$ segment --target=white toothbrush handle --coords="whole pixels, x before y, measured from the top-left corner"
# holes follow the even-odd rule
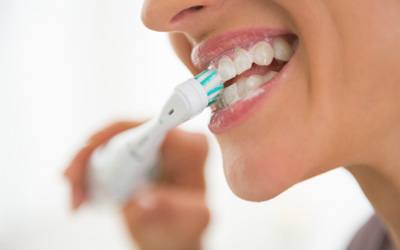
[[[188,120],[203,111],[209,105],[209,96],[199,81],[195,79],[189,79],[189,80],[177,86],[174,92],[164,106],[158,118],[144,124],[140,126],[121,133],[115,136],[106,144],[98,149],[93,153],[89,162],[88,180],[90,200],[94,203],[113,202],[119,203],[128,200],[136,189],[151,179],[151,174],[158,164],[160,151],[160,146],[169,130]]]
[[[88,179],[90,202],[97,203],[122,202],[130,198],[137,188],[150,180],[159,160],[160,146],[165,136],[165,131],[155,129],[155,121],[150,121],[138,127],[123,132],[115,136],[105,145],[95,150],[90,159],[89,166]]]

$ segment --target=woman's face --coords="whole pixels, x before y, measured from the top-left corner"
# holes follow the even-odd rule
[[[147,0],[144,5],[142,17],[145,25],[154,30],[169,32],[172,43],[179,57],[193,73],[198,73],[212,61],[218,66],[218,59],[225,55],[236,61],[236,52],[239,47],[251,52],[253,62],[258,55],[261,62],[249,71],[247,77],[252,73],[265,75],[271,70],[280,71],[271,81],[260,87],[259,93],[244,97],[238,92],[226,97],[224,108],[216,112],[211,120],[210,128],[216,135],[222,150],[225,174],[232,190],[241,197],[250,200],[263,200],[272,198],[298,182],[339,166],[355,164],[372,164],[378,156],[380,145],[393,131],[400,118],[399,112],[400,72],[395,66],[399,59],[398,45],[400,40],[399,18],[400,2],[392,0],[183,0]],[[268,57],[268,49],[251,49],[257,42],[266,41],[273,45],[277,38],[285,39],[294,51],[293,56],[288,48],[280,50],[274,46],[275,54],[289,54],[291,59],[273,60],[273,66],[262,66],[262,60]],[[236,94],[241,99],[237,102]],[[240,89],[237,84],[235,92]]]

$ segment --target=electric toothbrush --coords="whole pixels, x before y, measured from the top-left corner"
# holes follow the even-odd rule
[[[115,136],[104,145],[94,151],[89,161],[88,181],[89,195],[89,200],[93,203],[102,203],[107,202],[120,203],[125,201],[130,198],[137,188],[153,179],[152,174],[157,167],[160,156],[160,147],[167,133],[172,129],[201,113],[204,109],[216,102],[219,94],[223,89],[223,83],[216,69],[207,69],[198,75],[178,85],[162,109],[161,113],[155,118],[137,127],[125,131]]]

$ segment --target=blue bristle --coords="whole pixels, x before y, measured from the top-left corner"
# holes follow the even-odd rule
[[[217,75],[217,72],[218,71],[214,70],[207,76],[206,77],[206,78],[201,81],[201,83],[204,87],[205,86]]]
[[[213,104],[217,101],[218,97],[219,94],[224,87],[223,83],[222,83],[220,78],[216,69],[208,69],[193,77],[205,88],[203,89],[207,92],[208,100],[209,98],[208,106],[212,105]]]
[[[224,86],[221,84],[207,92],[207,96],[211,96],[213,94],[218,92],[223,89]]]
[[[215,103],[216,102],[217,102],[219,95],[215,95],[214,97],[209,100],[208,106],[209,106]]]
[[[198,80],[202,77],[207,73],[210,71],[208,69],[204,71],[194,77],[197,81]]]

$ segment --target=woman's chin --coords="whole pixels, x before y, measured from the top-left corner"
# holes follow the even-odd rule
[[[227,181],[232,191],[239,197],[245,200],[252,201],[266,201],[274,198],[295,184],[302,180],[298,175],[297,171],[293,171],[291,165],[281,165],[285,163],[274,163],[271,161],[257,161],[257,159],[240,159],[236,158],[232,160],[226,159],[229,157],[224,157],[224,170]]]

